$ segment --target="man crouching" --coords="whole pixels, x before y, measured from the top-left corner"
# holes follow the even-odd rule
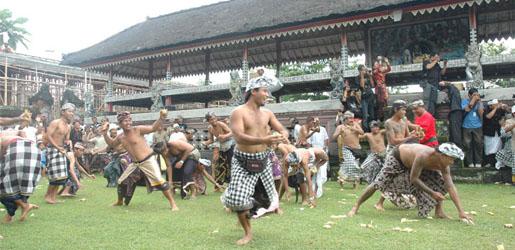
[[[457,191],[450,174],[450,166],[456,158],[463,159],[464,155],[461,149],[452,143],[444,143],[436,148],[418,144],[402,144],[395,148],[387,154],[384,165],[374,182],[367,187],[364,192],[358,199],[356,203],[348,214],[348,216],[352,216],[356,214],[361,204],[367,200],[378,188],[387,198],[397,196],[408,195],[412,195],[416,198],[418,211],[418,215],[426,217],[431,210],[436,206],[435,211],[435,216],[439,218],[450,218],[444,213],[442,205],[444,198],[445,192],[449,192],[450,196],[458,211],[460,219],[468,223],[472,223],[472,219],[463,210]]]

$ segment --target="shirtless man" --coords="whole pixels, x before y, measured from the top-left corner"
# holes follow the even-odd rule
[[[418,135],[415,130],[411,132],[409,130],[409,122],[406,118],[407,103],[402,100],[396,100],[392,106],[394,113],[392,117],[385,122],[385,131],[388,144],[386,150],[387,155],[394,147],[399,145],[403,143],[410,142],[418,142]],[[382,195],[377,203],[376,202],[375,208],[380,211],[384,211],[384,203],[385,199]],[[396,204],[398,202],[392,201]],[[407,205],[411,207],[413,205]]]
[[[301,148],[293,151],[288,154],[285,158],[285,162],[291,167],[294,172],[294,174],[298,174],[300,178],[300,188],[302,196],[302,205],[309,205],[316,208],[316,197],[314,189],[315,188],[312,182],[312,174],[316,173],[320,167],[328,161],[328,157],[324,150],[319,148],[313,148],[305,149]],[[307,187],[304,181],[304,178],[307,182]]]
[[[268,160],[268,156],[267,147],[273,143],[288,142],[288,134],[272,112],[266,109],[262,109],[270,95],[268,88],[269,83],[266,81],[251,81],[246,85],[245,100],[245,104],[239,106],[231,113],[231,128],[236,144],[231,169],[231,182],[222,197],[222,201],[227,208],[237,212],[238,219],[244,230],[244,236],[235,243],[241,245],[249,243],[252,239],[252,234],[251,225],[249,220],[250,216],[249,210],[256,207],[252,196],[263,195],[253,191],[256,189],[264,190],[270,202],[269,208],[274,207],[279,208],[278,196],[274,186],[271,164]],[[280,132],[280,135],[269,135],[268,125],[272,130]]]
[[[49,185],[45,197],[45,201],[50,204],[55,204],[57,203],[56,199],[59,187],[65,184],[68,177],[67,170],[67,150],[65,147],[69,146],[69,137],[71,129],[70,124],[73,120],[75,107],[72,103],[67,103],[62,106],[60,118],[52,121],[47,128],[46,138],[45,138],[48,144],[47,151],[47,174],[49,181]]]
[[[460,201],[456,187],[454,186],[450,172],[450,165],[457,159],[464,159],[464,154],[461,149],[452,143],[444,143],[436,148],[418,144],[407,144],[401,145],[393,149],[387,157],[383,168],[373,183],[369,185],[348,214],[350,217],[355,215],[358,211],[360,206],[378,189],[384,192],[389,192],[401,194],[410,194],[416,197],[419,216],[427,217],[430,211],[435,207],[435,216],[439,218],[449,218],[444,212],[442,207],[445,193],[448,192],[459,213],[459,218],[468,223],[473,223],[472,218],[465,214]]]
[[[382,167],[386,151],[385,140],[385,130],[380,130],[380,123],[377,121],[373,121],[370,123],[371,133],[366,133],[362,136],[359,137],[362,139],[366,139],[370,146],[370,152],[360,168],[364,171],[363,175],[368,183],[372,183],[376,176],[379,172]]]
[[[353,188],[356,188],[360,178],[359,167],[359,156],[356,154],[361,151],[361,147],[359,141],[359,136],[365,134],[359,123],[354,121],[354,115],[351,111],[346,111],[343,116],[343,124],[336,127],[335,131],[332,136],[332,140],[336,140],[340,134],[343,138],[343,145],[342,150],[343,160],[340,164],[339,177],[339,182],[343,185],[345,181],[353,181]]]
[[[170,191],[170,187],[167,182],[163,179],[153,150],[148,146],[143,135],[154,132],[162,125],[167,116],[166,110],[161,110],[159,119],[156,120],[152,126],[132,126],[132,119],[129,112],[124,111],[118,114],[117,118],[119,125],[124,132],[118,135],[113,140],[107,133],[109,127],[109,123],[105,122],[102,127],[102,133],[107,144],[111,147],[115,147],[121,144],[129,153],[133,161],[124,172],[118,180],[119,185],[138,167],[144,174],[152,187],[161,190],[168,201],[172,211],[177,211],[178,209]],[[118,201],[114,205],[120,206],[123,204]]]
[[[0,202],[5,206],[7,213],[2,221],[5,223],[11,223],[17,209],[21,207],[22,213],[19,220],[24,221],[31,210],[39,208],[37,205],[31,204],[27,201],[35,190],[38,182],[41,176],[41,153],[36,144],[36,143],[24,137],[23,131],[4,131],[0,133],[0,159],[2,162],[0,169],[0,181],[2,182],[0,186]]]
[[[185,199],[186,194],[185,190],[189,187],[193,198],[196,196],[196,191],[193,179],[193,174],[198,164],[198,160],[200,159],[200,152],[192,145],[182,140],[170,140],[168,143],[156,144],[155,148],[163,157],[167,166],[167,176],[170,185],[173,186],[173,176],[179,176],[178,180],[181,184],[180,188],[181,198]]]
[[[234,142],[232,139],[232,134],[231,130],[227,124],[219,120],[213,112],[208,112],[205,116],[205,120],[209,123],[208,130],[208,140],[201,143],[206,146],[213,145],[213,154],[211,171],[211,175],[214,176],[218,184],[222,185],[226,182],[230,182],[230,166],[234,150]],[[221,190],[217,186],[215,186],[215,191]]]
[[[305,124],[301,126],[299,133],[299,138],[295,145],[296,147],[300,147],[309,148],[310,144],[309,145],[308,140],[316,131],[315,132],[316,123],[314,117],[309,116],[306,120]]]

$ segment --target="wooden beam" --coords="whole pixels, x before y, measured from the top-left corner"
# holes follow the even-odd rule
[[[206,50],[205,57],[204,65],[205,73],[205,85],[209,85],[209,76],[211,69],[210,63],[211,57],[211,52],[210,50]]]
[[[276,38],[276,77],[280,77],[280,73],[282,62],[282,41],[279,37],[277,40]]]
[[[5,57],[5,61],[4,74],[4,95],[3,99],[4,106],[8,105],[7,100],[7,88],[8,68],[8,61],[7,57]]]
[[[154,62],[154,60],[153,59],[149,59],[148,74],[149,88],[152,87],[153,79]]]

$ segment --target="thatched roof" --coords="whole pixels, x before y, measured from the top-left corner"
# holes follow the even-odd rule
[[[440,2],[427,0],[389,0],[375,1],[367,0],[363,1],[355,0],[325,0],[321,1],[305,0],[234,0],[177,12],[149,19],[126,29],[97,44],[77,52],[68,54],[64,57],[63,64],[82,66],[100,61],[148,51],[156,51],[161,49],[170,48],[196,43],[208,43],[216,40],[262,32],[272,29],[276,29],[313,22],[364,14],[368,12],[385,10],[395,7],[400,7],[430,2]]]

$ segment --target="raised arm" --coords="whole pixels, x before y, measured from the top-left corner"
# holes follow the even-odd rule
[[[118,144],[119,146],[120,142],[118,136],[115,138],[114,139],[109,136],[107,132],[108,132],[109,126],[109,122],[108,124],[107,122],[102,125],[101,132],[103,136],[105,141],[110,147],[115,148]]]
[[[9,118],[5,117],[0,117],[0,126],[6,126],[14,124],[19,123],[24,120],[26,120],[24,114],[23,114],[18,117]]]
[[[151,133],[156,131],[163,126],[164,119],[163,116],[159,116],[161,117],[155,121],[152,125],[153,126],[137,126],[137,130],[138,128],[141,135],[142,135]]]
[[[340,126],[337,126],[331,138],[332,138],[332,140],[336,141],[338,137],[341,133],[342,131],[343,125],[338,125]]]

